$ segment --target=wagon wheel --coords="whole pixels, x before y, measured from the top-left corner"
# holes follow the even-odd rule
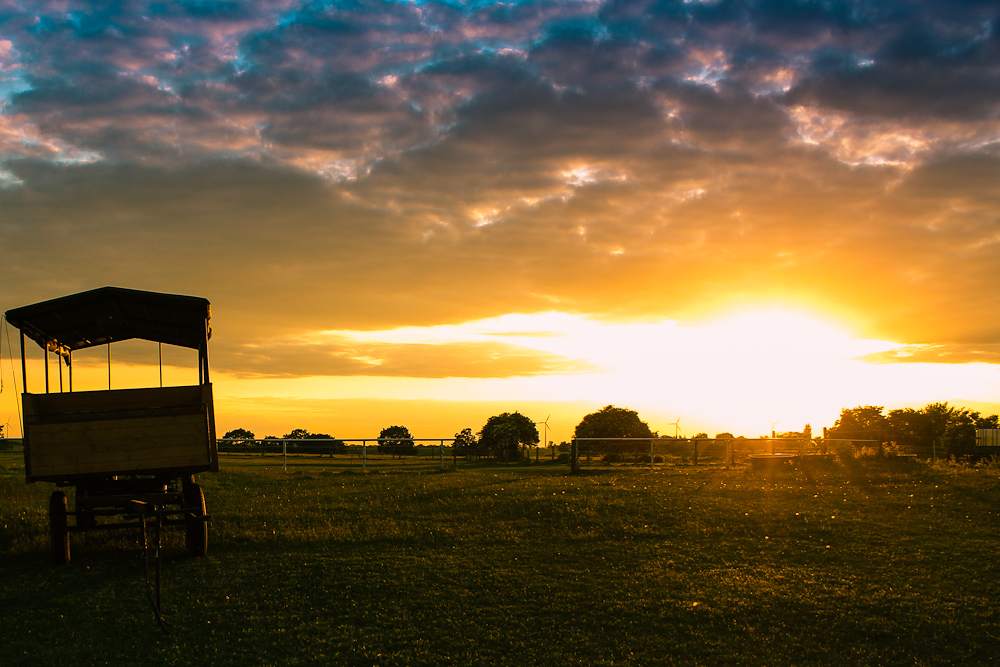
[[[208,524],[206,518],[207,513],[204,494],[200,485],[192,482],[183,484],[183,495],[184,507],[189,510],[185,513],[186,545],[188,554],[194,556],[203,556],[207,553]]]
[[[65,564],[70,561],[70,551],[68,527],[67,499],[65,493],[57,490],[51,494],[49,511],[50,519],[51,548],[53,563],[57,565]]]

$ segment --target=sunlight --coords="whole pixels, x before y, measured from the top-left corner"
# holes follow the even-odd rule
[[[867,404],[917,407],[938,400],[998,402],[1000,370],[992,364],[872,363],[865,356],[906,347],[907,343],[855,338],[848,329],[807,311],[761,307],[730,311],[710,320],[683,323],[671,320],[609,322],[557,311],[529,314],[514,313],[465,323],[373,331],[341,330],[306,333],[293,338],[318,350],[342,349],[346,340],[383,376],[358,366],[354,374],[245,378],[215,369],[213,379],[220,404],[247,416],[245,427],[263,419],[280,431],[281,414],[310,414],[309,429],[345,434],[345,424],[391,421],[386,405],[411,415],[414,429],[422,420],[435,427],[434,435],[450,434],[499,410],[554,414],[550,439],[567,440],[583,415],[608,403],[634,409],[659,433],[673,433],[673,423],[680,417],[683,434],[729,432],[754,438],[769,432],[773,421],[779,431],[798,431],[809,422],[817,434],[835,422],[842,408]],[[463,374],[459,356],[468,344],[484,344],[483,350],[536,351],[552,362],[536,367],[520,365],[518,373],[500,377],[470,377]],[[131,350],[127,344],[113,351],[113,383],[116,388],[158,385],[157,346]],[[107,387],[106,350],[97,348],[78,354],[74,383],[79,391]],[[190,356],[164,346],[164,383],[169,385],[191,381]],[[394,369],[399,360],[427,353],[429,346],[445,372],[440,376],[414,376]],[[38,354],[28,366],[33,391],[44,386]],[[352,401],[352,409],[338,408],[332,401]]]
[[[511,314],[458,324],[373,331],[331,331],[314,333],[309,337],[317,342],[340,339],[395,346],[498,342],[548,353],[572,361],[587,361],[586,369],[549,371],[499,378],[446,377],[442,378],[353,376],[256,380],[241,384],[240,395],[297,396],[301,398],[342,399],[365,397],[402,400],[419,398],[446,401],[502,401],[516,406],[524,402],[604,405],[609,403],[639,409],[654,430],[671,431],[667,426],[683,415],[682,429],[689,435],[699,431],[727,430],[751,436],[768,433],[772,421],[780,423],[779,430],[799,430],[808,422],[819,432],[823,425],[832,425],[842,408],[871,403],[882,405],[929,402],[945,395],[994,399],[1000,379],[995,368],[980,364],[873,364],[860,359],[866,355],[900,348],[901,343],[853,338],[847,330],[811,313],[775,308],[736,310],[714,319],[685,325],[671,320],[615,323],[555,311],[535,314]],[[581,415],[569,417],[556,437],[567,438]]]

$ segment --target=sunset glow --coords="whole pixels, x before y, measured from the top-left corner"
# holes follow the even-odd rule
[[[0,41],[0,240],[5,253],[4,310],[105,285],[202,296],[212,301],[212,368],[220,426],[277,435],[297,427],[361,437],[396,422],[433,437],[480,426],[492,413],[519,410],[540,420],[551,412],[554,439],[567,439],[583,415],[608,403],[634,408],[661,433],[680,417],[684,433],[729,431],[746,435],[832,425],[842,408],[866,404],[919,407],[934,400],[1000,411],[1000,288],[998,69],[1000,22],[991,3],[907,3],[577,2],[413,3],[252,2],[214,5],[9,3]],[[159,382],[157,350],[126,346],[112,359],[114,386]],[[17,423],[17,335],[4,333],[0,422]],[[76,386],[107,386],[106,352],[77,358]],[[164,382],[185,381],[187,358],[166,352]]]

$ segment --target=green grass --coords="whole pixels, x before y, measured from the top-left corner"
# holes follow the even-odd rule
[[[431,466],[386,463],[375,472],[338,468],[336,459],[300,459],[285,473],[278,458],[226,457],[220,474],[200,476],[212,519],[208,557],[185,559],[179,532],[168,535],[162,594],[169,635],[159,628],[149,607],[136,535],[73,534],[73,562],[61,568],[48,565],[47,500],[51,485],[25,485],[18,457],[0,453],[0,643],[3,665],[129,664],[164,665],[527,665],[743,665],[920,665],[993,663],[1000,648],[1000,619],[994,605],[1000,597],[1000,470],[950,467],[788,469],[771,473],[713,467],[606,468],[570,478],[560,466],[466,465],[444,474]]]

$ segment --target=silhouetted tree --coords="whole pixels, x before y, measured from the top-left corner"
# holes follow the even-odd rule
[[[466,428],[455,434],[455,439],[453,443],[453,448],[456,455],[461,455],[467,457],[476,455],[477,451],[478,441],[471,428]]]
[[[246,448],[256,445],[254,433],[245,429],[239,428],[228,431],[223,435],[223,439],[232,440],[228,443],[224,443],[222,446],[226,446],[239,448],[243,448],[245,453],[250,450]]]
[[[636,411],[625,408],[619,408],[612,405],[608,405],[600,410],[586,415],[576,427],[573,437],[580,438],[653,438],[657,435],[649,429],[648,424],[640,419]],[[579,446],[581,451],[586,451],[595,446],[606,452],[617,452],[632,451],[635,447],[634,443],[607,441],[588,442],[584,441]]]
[[[949,423],[957,411],[946,403],[932,403],[919,410],[908,408],[898,409],[890,411],[887,417],[888,430],[885,440],[895,442],[906,451],[928,457],[932,454],[935,444],[940,442]]]
[[[394,425],[385,428],[380,432],[379,439],[380,439],[377,450],[380,453],[389,453],[392,455],[401,457],[405,454],[411,454],[415,453],[415,443],[410,433],[406,427]]]
[[[248,430],[239,428],[228,431],[223,435],[223,439],[229,439],[234,441],[230,444],[240,446],[249,446],[255,444],[255,434]]]
[[[319,440],[324,442],[309,445],[309,451],[313,453],[317,453],[321,456],[325,454],[332,456],[335,454],[344,454],[348,451],[345,443],[328,434],[318,433],[308,433],[303,440]]]
[[[481,450],[499,459],[506,460],[518,460],[521,445],[531,446],[539,444],[539,435],[535,424],[527,417],[517,412],[512,413],[504,413],[490,417],[480,432],[479,439]]]
[[[831,439],[873,440],[880,444],[884,442],[888,424],[886,418],[882,413],[883,406],[861,406],[851,409],[842,409],[840,417],[831,428],[827,429],[827,437]]]
[[[951,455],[961,448],[972,447],[976,446],[976,429],[995,429],[1000,428],[1000,417],[995,414],[984,418],[978,411],[973,411],[963,408],[954,412],[941,438],[943,452],[947,455]]]

